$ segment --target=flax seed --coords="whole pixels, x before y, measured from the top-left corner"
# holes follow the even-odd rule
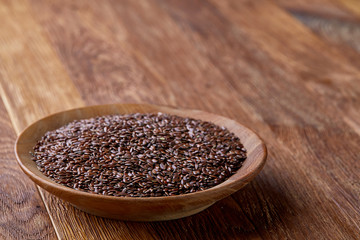
[[[147,197],[170,196],[190,193],[207,189],[223,182],[236,172],[241,166],[246,157],[246,151],[239,138],[225,128],[209,122],[160,113],[156,114],[138,114],[104,116],[74,121],[56,130],[47,132],[36,145],[31,155],[41,172],[56,182],[75,189],[96,194],[100,194],[121,197]]]

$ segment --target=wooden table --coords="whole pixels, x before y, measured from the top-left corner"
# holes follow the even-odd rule
[[[223,0],[192,1],[186,0],[117,1],[113,0],[90,1],[0,0],[0,86],[2,101],[0,105],[0,239],[258,239],[360,239],[360,0],[272,0]],[[214,112],[236,120],[255,130],[266,141],[269,152],[268,162],[259,176],[245,188],[197,215],[173,221],[148,223],[115,221],[85,214],[35,186],[20,170],[15,161],[13,147],[16,135],[30,123],[50,113],[85,105],[126,102],[159,104]]]

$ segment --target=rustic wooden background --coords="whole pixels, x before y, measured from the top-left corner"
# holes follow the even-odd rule
[[[259,239],[360,239],[360,0],[205,0],[201,1],[179,0],[119,1],[114,0],[90,1],[0,0],[0,135],[0,239]],[[209,111],[237,120],[255,130],[266,141],[269,152],[268,162],[259,176],[245,188],[195,216],[167,222],[142,223],[114,221],[85,214],[35,186],[20,170],[14,159],[13,147],[16,135],[30,123],[50,113],[85,105],[123,102],[160,104]]]

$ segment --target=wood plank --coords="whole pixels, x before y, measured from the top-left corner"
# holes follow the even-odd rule
[[[77,97],[78,93],[49,43],[41,29],[30,14],[28,10],[28,5],[26,1],[18,0],[20,1],[4,1],[0,7],[0,21],[2,25],[0,32],[1,76],[2,97],[6,107],[17,133],[18,133],[25,127],[37,119],[52,112],[83,105],[82,101]]]
[[[344,6],[341,2],[343,0],[295,0],[291,1],[283,0],[271,0],[279,6],[291,12],[293,11],[304,12],[323,17],[333,18],[343,20],[358,20],[358,17],[351,10]],[[348,3],[349,5],[355,3]],[[350,1],[343,1],[346,2],[352,2]]]
[[[58,111],[84,105],[76,88],[68,76],[52,47],[28,10],[28,5],[23,1],[2,4],[1,21],[8,23],[6,28],[0,29],[0,55],[2,62],[2,68],[3,78],[1,78],[2,96],[7,105],[7,110],[12,118],[12,122],[18,133],[31,122],[45,115]],[[147,235],[143,235],[139,230],[132,232],[123,223],[118,229],[107,228],[108,224],[106,219],[98,218],[86,214],[63,202],[40,188],[41,195],[44,200],[54,224],[57,235],[61,239],[109,239],[113,238],[118,239],[125,236],[139,237],[137,239],[151,238]],[[34,220],[40,222],[32,226],[31,221],[27,227],[40,226],[33,231],[33,235],[47,234],[55,238],[54,232],[46,233],[41,227],[47,226],[50,230],[51,225],[47,216],[44,220],[39,216],[40,209],[36,208]],[[94,224],[99,226],[98,231],[91,230]],[[31,212],[23,217],[30,216]],[[30,185],[29,180],[24,177]],[[13,227],[14,231],[19,229]]]
[[[1,73],[0,84],[1,96],[4,102],[14,128],[17,134],[33,121],[50,113],[82,105],[83,103],[78,93],[45,36],[43,35],[42,30],[34,20],[28,10],[28,6],[26,1],[3,1],[0,7],[0,20],[3,24],[0,30],[0,58],[2,63],[0,67]],[[36,228],[33,234],[45,228],[43,235],[47,234],[49,238],[54,238],[55,234],[54,230],[51,226],[48,216],[43,212],[44,216],[39,215],[35,215],[34,219],[30,222],[27,222],[25,227]],[[40,203],[35,203],[36,197],[31,195],[31,188],[29,188],[29,192],[25,192],[34,199],[29,200],[29,211],[33,210],[35,214],[39,214],[42,209]],[[33,186],[28,178],[22,177],[26,185],[24,186]],[[39,189],[42,195],[48,195],[41,189]],[[48,212],[52,210],[45,202]],[[16,191],[21,191],[22,188],[20,184]],[[25,213],[25,217],[30,217],[31,215]],[[17,226],[13,226],[14,231],[17,230]],[[32,191],[38,193],[34,188]],[[23,234],[26,234],[25,229]]]
[[[183,10],[177,3],[172,11],[166,4],[164,11],[156,7],[159,4],[134,3],[124,2],[120,4],[112,3],[111,7],[80,5],[71,15],[68,11],[66,16],[73,15],[82,16],[81,21],[90,26],[96,23],[102,26],[101,34],[106,34],[106,39],[114,40],[116,44],[133,54],[145,75],[146,79],[153,81],[154,75],[167,80],[175,99],[182,99],[182,93],[187,93],[181,105],[213,110],[250,123],[259,129],[273,151],[280,152],[270,157],[269,164],[260,177],[247,190],[232,197],[242,204],[235,208],[252,223],[252,228],[243,229],[239,232],[251,231],[265,238],[320,236],[315,227],[322,229],[321,233],[327,236],[354,237],[358,230],[356,225],[359,209],[352,207],[359,197],[347,199],[340,196],[330,197],[331,193],[339,190],[351,195],[354,189],[352,185],[357,176],[352,169],[349,177],[343,176],[349,165],[356,164],[356,152],[350,152],[350,164],[345,157],[340,159],[335,149],[329,153],[331,164],[325,167],[319,162],[316,142],[311,141],[311,148],[299,142],[295,143],[289,141],[289,135],[308,143],[307,136],[300,126],[310,126],[308,131],[318,138],[330,131],[334,136],[341,129],[334,127],[334,122],[341,121],[333,105],[327,106],[325,99],[315,106],[318,96],[311,89],[303,86],[302,75],[306,60],[315,63],[319,58],[326,62],[319,70],[336,66],[333,61],[304,50],[305,59],[299,61],[296,56],[300,53],[289,52],[294,55],[286,58],[299,71],[294,73],[283,58],[271,65],[274,57],[262,49],[262,45],[255,42],[252,35],[233,26],[227,27],[231,22],[212,5],[194,6],[194,12],[186,7],[191,5],[185,2]],[[56,32],[66,33],[69,29],[52,23],[50,16],[57,16],[55,11],[47,17],[41,16],[41,21],[47,28],[51,36],[56,36]],[[334,175],[342,176],[344,180],[331,187],[335,180],[327,172],[337,160],[346,166]],[[325,49],[328,46],[287,16],[285,19],[291,22],[296,30],[310,35],[310,41],[314,41]],[[66,48],[59,37],[51,38],[55,45],[61,47],[59,55],[74,48],[75,40],[80,36],[74,36]],[[327,199],[326,204],[317,210],[309,211],[303,216],[304,202],[315,208],[322,199]],[[343,64],[338,74],[356,75],[355,67],[348,67]],[[297,135],[282,134],[281,126],[299,128]],[[203,85],[207,87],[206,92],[216,96],[206,98],[207,103],[198,99],[198,93],[204,93]],[[100,38],[92,29],[74,25],[75,29],[82,29],[86,34],[93,34],[92,38]],[[347,56],[342,56],[336,48],[332,47],[331,57],[338,57],[348,63]],[[340,127],[347,132],[352,132],[351,141],[355,143],[360,139],[343,123]],[[275,136],[268,132],[265,124],[256,123],[261,115],[265,122],[270,125]],[[107,89],[107,98],[121,99],[117,94]],[[74,56],[62,56],[63,61],[68,64]],[[339,140],[335,142],[328,140],[327,145],[344,144]],[[297,178],[308,179],[302,184],[298,184]],[[75,73],[83,71],[75,66],[71,66]],[[246,116],[243,105],[251,105],[244,108],[252,113]],[[241,224],[242,219],[238,222],[232,222],[234,228]],[[219,98],[216,91],[228,93]],[[80,52],[86,56],[86,51],[80,48],[75,48]],[[163,60],[170,56],[175,58],[170,62]],[[169,227],[176,232],[176,227],[164,222]],[[324,227],[322,218],[331,224]],[[307,222],[314,222],[314,227],[309,228]],[[341,202],[345,206],[338,206],[333,202]],[[296,37],[296,33],[291,33],[291,40]],[[315,188],[311,185],[312,181],[318,184]],[[96,68],[102,65],[98,63],[92,66]],[[314,151],[315,155],[308,155],[309,151]],[[298,160],[293,156],[294,152],[296,157],[303,156]],[[60,3],[54,9],[61,9]],[[236,58],[236,64],[229,65]],[[233,81],[227,84],[227,77]],[[43,5],[38,5],[35,9],[40,9]],[[303,164],[298,169],[298,161]],[[307,46],[312,44],[299,42]],[[239,44],[239,39],[246,42]],[[217,61],[218,56],[225,56]],[[218,103],[220,98],[225,103]],[[112,22],[118,23],[114,28]],[[339,208],[342,215],[338,217]],[[307,171],[312,168],[316,166],[315,170]],[[240,112],[234,114],[234,109]],[[320,175],[325,180],[319,180]],[[246,80],[239,79],[240,75]],[[267,21],[268,15],[262,23]],[[347,180],[352,183],[346,185]],[[58,18],[63,18],[61,13]],[[310,200],[309,195],[314,195]],[[110,10],[115,9],[116,13]],[[285,50],[280,51],[285,54]]]
[[[340,111],[343,118],[348,117],[358,126],[360,126],[360,122],[352,113],[360,108],[360,101],[356,100],[360,93],[360,86],[358,83],[359,73],[357,65],[336,46],[330,45],[327,42],[323,41],[310,31],[276,6],[263,1],[256,4],[251,4],[246,1],[242,4],[232,4],[224,2],[218,6],[223,13],[230,17],[232,21],[248,33],[249,37],[261,47],[270,57],[270,61],[275,61],[283,69],[287,69],[291,74],[287,76],[283,76],[283,80],[288,80],[297,81],[309,91],[313,94],[313,101],[321,102],[325,108],[331,108],[326,111],[328,114]],[[252,11],[243,11],[245,3]],[[312,114],[319,112],[319,108],[315,107]],[[273,18],[272,12],[278,14],[278,18]],[[308,104],[303,107],[308,108],[316,105]],[[297,100],[302,98],[298,95]],[[235,14],[235,10],[240,14]],[[267,28],[267,32],[262,30]]]
[[[277,5],[288,10],[290,14],[294,16],[314,32],[327,41],[329,45],[333,45],[343,53],[349,59],[353,66],[359,69],[360,65],[360,47],[358,39],[360,38],[360,16],[356,11],[358,8],[356,1],[326,0],[304,1],[288,1],[276,0]],[[348,109],[344,115],[344,121],[359,134],[360,132],[359,114],[356,108]],[[344,92],[341,94],[352,96],[351,99],[356,98],[356,94],[349,94]],[[358,78],[358,75],[354,78],[354,79]],[[354,101],[358,103],[360,101]]]
[[[360,66],[359,54],[360,52],[360,46],[358,40],[360,36],[360,15],[357,15],[345,6],[350,1],[336,1],[328,0],[302,1],[289,1],[275,0],[276,4],[286,10],[304,24],[317,34],[330,42],[330,44],[336,44],[338,49],[347,55],[356,66]]]
[[[352,59],[357,62],[357,65],[359,65],[358,59],[360,52],[360,45],[358,40],[360,37],[360,20],[356,21],[349,21],[330,18],[321,16],[306,12],[301,12],[294,10],[290,13],[312,30],[321,36],[330,41],[337,44],[339,48],[343,49],[346,53],[346,55],[352,56]]]
[[[348,9],[347,10],[355,14],[360,18],[360,2],[355,0],[337,0],[338,4],[343,5],[341,6],[346,6],[344,7]]]
[[[344,1],[338,0],[334,1],[330,0],[302,1],[288,1],[276,0],[277,5],[288,10],[295,17],[326,41],[329,41],[328,44],[333,45],[349,59],[353,66],[359,69],[360,65],[360,47],[358,39],[360,38],[360,16],[356,11],[359,7],[355,1]],[[360,132],[359,114],[356,108],[348,109],[344,115],[344,121],[359,134]],[[358,94],[351,94],[343,92],[342,95],[349,95],[353,99]],[[355,75],[354,79],[358,78],[358,75]],[[351,100],[351,102],[360,102]]]
[[[73,65],[75,58],[86,59],[92,63],[91,69],[102,69],[104,65],[112,64],[111,72],[100,72],[96,74],[120,75],[125,74],[117,69],[121,68],[122,62],[116,62],[116,56],[120,55],[125,59],[127,54],[122,48],[118,48],[116,53],[109,55],[107,61],[96,61],[97,56],[90,56],[88,51],[81,45],[75,44],[85,36],[87,40],[91,39],[98,44],[92,44],[92,51],[96,52],[100,55],[107,55],[106,49],[115,49],[111,47],[115,37],[108,34],[105,39],[98,33],[100,30],[102,34],[110,33],[109,28],[112,24],[111,21],[105,22],[100,22],[91,16],[89,12],[89,6],[74,7],[75,11],[67,11],[69,6],[59,2],[50,6],[36,1],[34,4],[35,11],[42,11],[49,14],[42,14],[38,19],[46,28],[49,32],[50,38],[58,49],[59,55],[68,66],[69,71],[80,86],[83,82],[82,77],[76,77],[87,74],[80,64]],[[237,216],[236,221],[234,221],[233,209],[239,208],[232,199],[222,201],[221,207],[213,207],[211,212],[202,213],[193,217],[171,222],[159,223],[143,224],[142,228],[149,229],[149,234],[163,238],[199,238],[199,232],[207,232],[210,239],[213,239],[222,234],[229,237],[240,236],[253,238],[256,234],[256,230],[241,212]],[[161,80],[155,79],[151,73],[130,62],[130,64],[126,64],[127,69],[141,73],[148,73],[146,77],[140,75],[141,79],[145,78],[145,82],[151,80],[151,84],[138,84],[136,93],[141,97],[143,92],[160,103],[163,95],[159,95],[157,89],[167,87],[166,85],[161,85]],[[96,98],[100,102],[112,100],[123,101],[127,101],[126,95],[119,94],[105,85],[99,89],[107,94],[95,95],[89,84],[82,85],[81,91],[91,94],[83,94],[87,102],[95,101],[91,98],[96,95]],[[100,26],[107,24],[108,28],[97,29],[96,33],[91,26],[95,19]],[[131,227],[133,236],[138,230],[139,223],[127,223],[127,226]],[[69,28],[69,23],[62,23],[51,21],[55,16],[59,19],[66,18],[71,24],[72,28]],[[116,85],[119,84],[119,80],[114,78],[107,78],[110,83],[117,88]],[[121,223],[113,221],[110,226],[116,229],[121,227]],[[181,230],[182,226],[189,226],[193,227],[184,233]],[[226,225],[214,219],[222,215]],[[182,92],[172,90],[166,94],[176,93],[181,96]],[[204,220],[214,222],[210,229]],[[236,227],[229,229],[228,224],[236,222]],[[104,4],[100,4],[103,8],[96,6],[91,11],[98,9],[104,9]],[[103,12],[108,16],[112,14],[108,10]],[[122,42],[118,42],[119,47],[127,44]],[[64,216],[59,215],[55,217],[64,220]],[[178,97],[179,104],[181,104],[182,97]],[[96,84],[96,80],[89,79],[92,83]],[[62,36],[68,36],[65,42]],[[169,99],[167,103],[172,99],[171,95],[166,99]],[[112,66],[115,62],[119,66]],[[78,19],[79,15],[85,18]],[[81,29],[81,34],[76,34]],[[82,11],[78,9],[86,9],[86,11]],[[70,52],[76,52],[76,55]],[[135,78],[134,81],[140,81]],[[223,229],[227,229],[225,233]]]
[[[55,224],[58,234],[60,238],[82,238],[87,237],[95,239],[100,238],[117,238],[131,235],[132,238],[144,239],[144,237],[149,238],[149,234],[146,230],[147,228],[142,225],[140,229],[138,224],[134,223],[131,227],[127,228],[125,223],[115,224],[117,230],[113,232],[113,228],[106,228],[109,224],[109,220],[94,217],[83,213],[62,202],[48,194],[42,191],[42,195],[49,209],[51,209],[51,214],[52,218],[57,220]],[[26,102],[28,102],[36,96],[41,95],[41,89],[35,89],[29,88],[28,90],[22,87],[21,79],[18,79],[18,82],[13,82],[13,88],[18,88],[19,96],[23,96]],[[154,234],[158,234],[160,236],[170,236],[174,237],[173,233],[167,229],[167,226],[159,227],[155,224],[151,231],[156,230]],[[46,105],[50,102],[45,101],[41,107],[41,110],[46,113],[52,111],[53,107],[58,107],[58,104],[54,105],[55,102],[50,105]],[[72,94],[72,100],[76,103],[69,103],[70,107],[76,105],[79,98],[76,93],[76,91],[70,91]],[[208,236],[214,238],[218,235],[217,227],[211,231],[208,231]],[[6,91],[4,96],[10,99],[9,102],[17,106],[9,93],[11,91]],[[200,223],[202,218],[199,214],[197,218],[190,221],[194,224]],[[225,210],[219,211],[227,213],[224,218],[229,218],[226,216],[230,214],[230,220],[232,215],[232,207],[227,211]],[[200,236],[193,232],[189,232],[186,236]],[[28,123],[14,123],[21,128]],[[57,83],[46,80],[43,82],[47,85]],[[59,91],[57,96],[61,96],[66,95],[66,92]],[[98,226],[97,231],[90,230],[94,224]],[[232,234],[234,236],[236,229],[230,230],[228,234]],[[16,116],[13,118],[19,117],[19,113],[14,110],[13,113]],[[34,119],[42,114],[38,112],[34,114]],[[24,115],[24,122],[32,120],[26,119],[30,116]],[[27,74],[32,74],[29,67],[25,72]],[[8,87],[7,82],[3,82],[4,88]],[[71,82],[67,82],[67,87],[72,87]],[[156,232],[158,228],[160,228],[165,232]],[[181,231],[181,223],[180,226],[174,227]],[[207,225],[205,224],[199,226],[199,228],[203,228]],[[79,229],[83,231],[75,231],[72,229]],[[27,91],[30,95],[28,96],[25,94]],[[89,224],[82,224],[85,222],[89,222]],[[244,225],[246,226],[247,222],[245,220]],[[215,215],[211,219],[216,219]],[[33,104],[37,104],[36,100]],[[8,74],[9,69],[6,69]],[[142,234],[141,229],[144,229]],[[250,236],[254,234],[251,232]],[[124,229],[124,231],[119,230]]]
[[[224,28],[227,26],[222,25],[220,20],[217,21],[218,25],[211,24],[211,29],[204,27],[206,22],[210,22],[213,16],[220,15],[214,8],[210,6],[205,8],[203,4],[196,6],[192,5],[193,9],[200,10],[201,14],[189,13],[190,11],[189,9],[182,9],[181,7],[189,6],[189,4],[183,1],[179,2],[175,1],[177,4],[173,3],[174,1],[170,1],[172,4],[168,4],[168,1],[162,1],[166,7],[166,11],[173,13],[173,18],[177,20],[182,26],[185,31],[186,36],[192,35],[188,32],[199,32],[203,33],[199,36],[197,33],[192,33],[197,36],[192,37],[193,43],[198,39],[195,38],[200,38],[198,44],[202,46],[206,50],[205,53],[210,55],[211,58],[214,59],[214,65],[218,66],[228,73],[229,79],[234,79],[234,85],[237,89],[241,93],[245,82],[237,79],[243,70],[244,69],[238,69],[236,65],[232,68],[232,72],[226,70],[230,68],[228,68],[228,62],[223,61],[217,57],[226,54],[228,58],[237,59],[239,56],[239,50],[230,57],[229,56],[232,52],[228,47],[240,49],[247,48],[251,45],[248,42],[244,45],[238,43],[236,38],[232,38],[230,34],[227,35],[223,34],[224,37],[222,45],[216,45],[212,44],[217,40],[219,40],[219,34],[216,34],[219,30]],[[281,72],[279,68],[277,71],[278,66],[279,67],[277,62],[265,61],[264,66],[261,67],[261,71],[263,76],[264,82],[258,85],[258,88],[266,87],[263,91],[269,91],[271,85],[281,85],[278,79],[285,79],[282,81],[292,80],[290,85],[283,85],[282,89],[288,89],[285,91],[291,91],[292,88],[296,88],[296,92],[292,92],[289,99],[285,98],[284,93],[275,89],[275,91],[271,93],[277,96],[281,96],[281,101],[289,104],[289,101],[292,106],[296,106],[296,110],[298,110],[299,105],[301,106],[306,103],[299,103],[304,99],[302,98],[311,99],[315,102],[316,100],[315,96],[312,96],[304,89],[295,84],[297,82],[301,83],[301,79],[296,79],[296,76],[292,76],[293,72],[292,71],[290,75],[285,73],[280,77],[277,73]],[[310,125],[314,126],[310,128],[309,132],[315,132],[314,135],[319,136],[326,136],[327,130],[329,134],[334,134],[339,131],[334,125],[334,124],[326,120],[328,118],[335,122],[337,121],[329,111],[336,112],[335,108],[332,109],[316,106],[317,110],[322,117],[318,119],[318,122],[307,122],[307,116],[304,120],[306,125]],[[356,236],[356,232],[359,230],[355,219],[359,219],[359,209],[357,208],[353,209],[353,207],[360,197],[355,194],[355,197],[348,202],[347,196],[340,201],[344,202],[346,206],[341,206],[341,208],[345,208],[349,207],[348,211],[345,211],[344,217],[348,222],[348,228],[355,232],[351,233],[351,231],[347,232],[352,236]],[[356,170],[352,170],[350,166],[354,166],[353,164],[359,166],[356,159],[360,156],[353,151],[350,155],[352,160],[346,159],[342,159],[341,162],[345,165],[344,172],[340,170],[335,174],[340,175],[345,175],[346,171],[349,175],[350,171],[352,175],[347,178],[353,185],[357,176]],[[260,65],[261,60],[260,57],[265,57],[257,53],[254,47],[252,53],[254,57],[248,57],[252,54],[244,55],[241,56],[251,58],[247,60],[254,66],[255,64]],[[342,181],[337,187],[341,188],[346,189],[347,193],[351,195],[356,193],[356,189],[348,184],[348,181]],[[308,151],[307,146],[301,146],[300,141],[299,144],[295,144],[297,148],[291,149],[290,153],[296,151],[296,149],[300,149],[305,148],[303,154],[304,158],[298,161],[304,162],[304,163],[308,161],[309,156],[306,156],[306,152]],[[356,135],[356,129],[353,129],[353,131],[346,126],[338,126],[346,132],[352,132],[351,141],[359,142],[359,139]],[[326,175],[326,171],[321,170],[308,175],[304,173],[304,178],[314,178],[314,176],[321,176]],[[343,140],[335,140],[329,137],[328,140],[321,140],[328,143],[326,144],[333,145],[335,141],[338,146],[344,145]],[[323,212],[327,212],[331,210],[333,216],[325,216],[328,218],[337,219],[337,211],[334,209],[325,209],[316,214],[320,214]],[[332,154],[332,158],[331,162],[337,162],[340,160],[335,158],[336,154],[338,157],[343,155],[337,153],[336,149],[333,149]],[[279,118],[274,124],[273,119],[269,124],[273,125],[272,128],[278,129],[274,127],[279,125],[279,129],[282,129],[283,124],[279,123]],[[304,136],[302,131],[299,132],[303,134],[300,134],[293,139],[302,139],[306,142],[308,141],[306,136]],[[276,204],[275,206],[269,207],[270,213],[274,214],[274,217],[278,217],[276,211],[274,211],[274,207],[276,210]],[[334,179],[328,179],[321,184],[327,185],[327,182],[337,181],[337,177]],[[241,39],[242,42],[246,41],[246,34],[244,34],[237,38],[237,39]],[[308,196],[301,196],[301,194],[296,194],[298,199],[306,199]],[[270,222],[264,222],[258,224],[261,225],[269,225],[273,223],[271,220]],[[338,227],[336,231],[337,234],[342,235],[341,229],[343,228]],[[278,192],[291,192],[291,189],[283,189]],[[247,22],[254,22],[255,20],[247,16]],[[301,189],[307,189],[310,193],[311,189],[306,186],[302,186]],[[264,23],[271,20],[266,18],[262,20]],[[305,115],[303,113],[294,116],[301,117]],[[255,63],[250,60],[256,59],[256,56],[259,56]],[[315,146],[318,145],[314,142],[311,142],[311,146]],[[256,30],[256,26],[252,26],[251,31]],[[315,147],[312,151],[316,152],[320,151]],[[285,143],[289,142],[292,138],[284,140]],[[310,50],[308,53],[309,57],[313,54]],[[247,11],[242,4],[241,6],[245,12]],[[279,140],[278,136],[271,141]],[[262,103],[268,107],[269,107],[269,103]],[[309,109],[304,113],[309,113],[312,111]],[[340,223],[338,222],[333,222],[334,226]],[[286,158],[290,159],[292,158],[291,154]],[[237,16],[241,11],[236,10]],[[284,21],[287,22],[292,20],[290,18]],[[265,9],[269,9],[269,5],[263,8]],[[247,69],[251,69],[252,67],[248,65]],[[331,208],[330,203],[326,208]],[[258,15],[254,15],[257,19],[259,19]],[[329,64],[325,60],[324,65]],[[355,72],[354,77],[359,76]],[[288,146],[282,146],[285,150]],[[316,215],[314,215],[310,218],[316,218]],[[269,81],[268,86],[265,85],[268,84],[264,81]],[[297,99],[298,103],[292,102]],[[317,161],[319,160],[313,159],[310,161]],[[295,96],[300,93],[303,97],[299,96],[301,95]],[[297,124],[292,128],[296,129]],[[355,106],[359,103],[355,101]],[[261,109],[259,105],[256,109]],[[303,168],[304,169],[308,168],[305,165]],[[291,168],[286,170],[289,170],[287,171],[291,172]],[[223,23],[226,20],[221,19]],[[276,10],[271,9],[274,13]],[[293,40],[293,38],[289,38],[289,40]],[[356,154],[355,158],[352,154]],[[299,172],[295,175],[299,176]],[[278,114],[279,110],[275,111]],[[324,148],[323,150],[325,153],[326,151]],[[339,179],[345,179],[343,178],[339,177]],[[321,225],[319,222],[318,224],[320,227]],[[334,57],[329,60],[335,59]],[[270,75],[273,79],[269,78]],[[271,111],[272,107],[268,110]],[[189,14],[181,14],[183,13],[187,13]],[[295,98],[292,101],[291,98]],[[267,121],[270,119],[264,119]],[[312,36],[308,37],[311,39]],[[325,127],[326,131],[323,130]],[[275,73],[271,71],[272,69]],[[265,138],[268,136],[266,134]],[[255,201],[257,199],[252,199]],[[300,223],[295,223],[298,225]],[[288,224],[283,224],[286,226]],[[275,14],[279,15],[280,13]],[[346,97],[346,94],[343,95]],[[331,234],[328,235],[331,237]],[[228,14],[225,16],[229,16]],[[260,94],[257,96],[261,96]],[[328,167],[333,168],[329,166],[329,164]],[[289,221],[288,225],[290,225]]]
[[[281,10],[264,2],[254,4],[244,1],[229,6],[224,3],[202,4],[190,2],[118,2],[114,1],[98,3],[55,1],[50,3],[33,1],[35,15],[46,31],[49,41],[42,42],[47,46],[54,45],[57,53],[65,67],[56,61],[55,67],[67,78],[66,70],[74,81],[86,103],[95,103],[113,101],[146,101],[214,111],[245,123],[258,131],[268,144],[270,152],[269,162],[262,173],[251,185],[196,216],[175,221],[155,223],[126,223],[89,216],[49,195],[43,195],[51,211],[61,238],[90,238],[95,239],[108,237],[144,239],[151,235],[155,238],[188,239],[200,238],[217,239],[221,234],[225,238],[264,238],[268,239],[289,238],[356,238],[358,232],[359,209],[356,204],[359,200],[356,179],[360,178],[356,171],[358,155],[359,137],[356,133],[357,126],[358,88],[356,84],[358,72],[352,61],[335,46],[329,46]],[[15,86],[5,91],[8,109],[21,104],[10,95],[17,85],[2,81],[3,86]],[[21,88],[17,95],[28,101],[43,93],[39,90]],[[52,111],[52,105],[43,102],[42,111]],[[21,112],[13,110],[14,123]],[[291,40],[288,48],[283,47],[284,39]],[[58,96],[68,96],[66,91],[52,94]],[[19,128],[26,124],[26,119],[17,122]],[[70,80],[66,80],[66,86],[75,89]],[[81,101],[78,92],[71,101]],[[26,72],[36,71],[33,64]],[[4,72],[11,72],[13,68],[8,67]],[[44,98],[51,103],[50,95]],[[51,81],[45,80],[47,88]],[[56,55],[47,60],[54,61]],[[27,112],[25,118],[32,118]],[[279,32],[282,38],[277,39]]]
[[[56,239],[56,235],[49,218],[44,205],[35,186],[25,175],[17,165],[13,151],[13,145],[16,137],[9,118],[1,99],[0,102],[0,132],[1,136],[0,141],[0,213],[0,239]]]

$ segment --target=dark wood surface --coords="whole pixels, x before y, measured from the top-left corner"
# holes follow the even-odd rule
[[[0,106],[1,135],[0,160],[0,238],[7,239],[55,238],[68,239],[322,239],[359,239],[360,227],[360,2],[352,0],[286,0],[194,1],[185,0],[117,1],[113,0],[89,1],[2,0],[0,6],[0,87],[2,102]],[[35,186],[17,167],[12,149],[16,135],[30,123],[53,112],[85,105],[128,102],[161,104],[208,111],[229,117],[255,130],[266,142],[269,152],[268,161],[263,171],[248,186],[197,215],[173,221],[148,223],[125,222],[106,219],[85,214]]]

